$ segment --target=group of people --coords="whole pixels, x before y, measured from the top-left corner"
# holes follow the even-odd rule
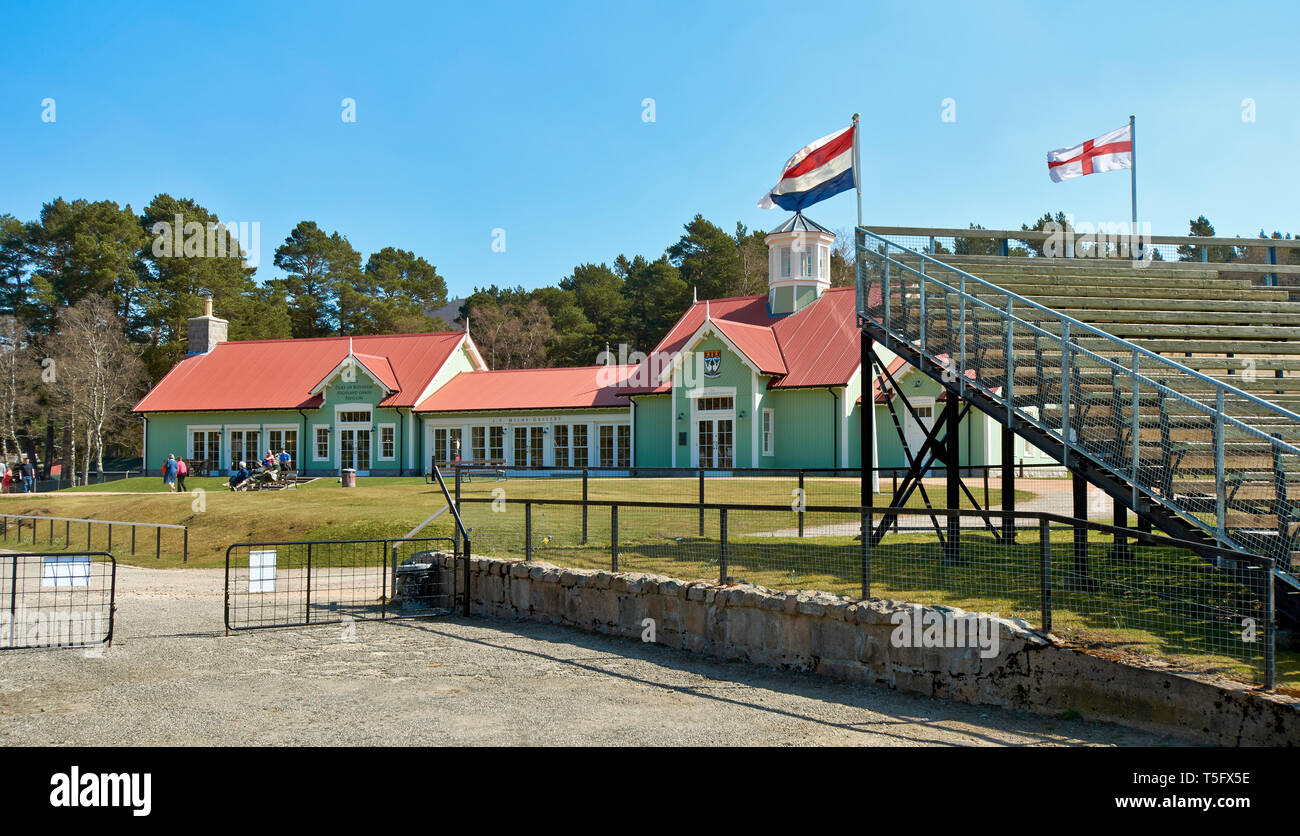
[[[179,491],[185,492],[185,480],[189,470],[188,465],[183,458],[178,457],[174,454],[169,454],[167,461],[162,465],[163,480],[169,492]]]
[[[21,464],[11,464],[0,458],[0,492],[8,493],[14,490],[13,485],[21,480],[23,493],[33,492],[36,472],[36,465],[24,454]]]
[[[260,468],[257,472],[257,476],[263,483],[278,481],[289,468],[291,463],[291,456],[283,449],[277,455],[268,449],[259,464]],[[228,484],[231,491],[242,490],[250,486],[254,475],[245,461],[239,461],[232,468],[232,472]]]

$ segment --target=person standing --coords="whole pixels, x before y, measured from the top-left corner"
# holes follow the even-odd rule
[[[34,465],[27,456],[24,456],[21,472],[24,493],[29,493],[34,491],[34,487],[35,469]]]
[[[186,462],[182,457],[177,457],[177,479],[179,492],[186,492],[185,479],[188,473],[188,466]]]
[[[169,492],[174,492],[176,488],[176,483],[178,472],[178,464],[174,454],[169,454],[167,461],[164,464],[164,471],[163,480]]]

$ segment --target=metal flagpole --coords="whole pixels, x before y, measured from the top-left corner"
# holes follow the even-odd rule
[[[1137,260],[1141,261],[1143,257],[1137,225],[1136,174],[1136,152],[1135,119],[1134,115],[1130,115],[1131,171],[1131,210],[1132,218],[1130,232],[1130,250],[1131,254],[1136,250]]]
[[[862,200],[860,150],[860,114],[854,113],[852,119],[854,132],[853,143],[853,165],[857,204],[857,227],[862,227]],[[870,449],[863,449],[860,455],[863,470],[870,473],[872,493],[879,493],[879,475],[875,468],[875,424],[872,420],[871,427]],[[866,420],[866,410],[874,408],[871,367],[868,357],[863,357],[860,376],[862,382],[861,397],[863,413],[863,420]],[[856,273],[861,267],[857,253],[858,234],[855,228],[854,239]],[[865,331],[860,331],[859,339],[866,341]],[[862,281],[858,275],[857,281]]]
[[[855,185],[857,196],[857,226],[862,227],[862,194],[860,174],[859,127],[859,114],[855,113],[852,118],[854,130],[853,147],[853,164]]]

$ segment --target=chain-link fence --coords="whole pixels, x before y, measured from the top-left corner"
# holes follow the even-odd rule
[[[1200,238],[1196,236],[1129,235],[1129,222],[1047,231],[974,229],[964,230],[884,227],[872,227],[872,231],[908,249],[936,257],[939,261],[988,258],[1017,259],[1067,259],[1073,263],[1090,266],[1094,272],[1103,276],[1109,268],[1125,266],[1136,258],[1149,266],[1185,269],[1191,277],[1198,268],[1266,287],[1300,287],[1300,244],[1293,239],[1251,238]],[[999,262],[989,260],[984,263],[995,265]]]
[[[519,496],[544,496],[557,499],[606,501],[647,500],[698,504],[784,504],[797,511],[799,505],[860,507],[863,495],[860,469],[769,469],[633,468],[611,469],[587,468],[519,468],[501,466],[453,468],[448,480],[454,497],[507,498]],[[1070,477],[1059,464],[1017,464],[1011,478],[1015,509],[1074,515]],[[877,490],[868,497],[872,505],[887,506],[902,494],[901,506],[920,509],[942,504],[947,469],[940,465],[929,468],[919,484],[908,488],[907,468],[877,468],[871,481]],[[1003,490],[1007,482],[999,466],[971,466],[958,469],[969,495],[963,494],[964,508],[975,509],[1009,510]],[[1088,518],[1111,520],[1112,515],[1097,491],[1090,493]],[[897,527],[930,526],[925,519],[905,515],[896,520]]]
[[[913,519],[909,524],[863,539],[863,526],[878,525],[886,510],[808,506],[801,514],[786,505],[706,504],[512,497],[462,496],[460,515],[472,539],[474,554],[545,561],[560,566],[651,573],[680,578],[751,583],[779,590],[821,590],[858,598],[874,596],[1022,618],[1073,643],[1123,657],[1154,657],[1190,670],[1215,672],[1272,686],[1274,672],[1271,561],[1267,558],[1178,541],[1148,533],[1040,513],[1015,513],[1014,538],[1000,537],[1002,513],[992,512],[998,523],[989,531],[980,512],[915,509],[889,511]]]

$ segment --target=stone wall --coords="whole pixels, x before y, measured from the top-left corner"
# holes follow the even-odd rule
[[[1218,745],[1300,745],[1300,700],[1259,692],[1241,684],[1137,667],[1062,647],[1018,620],[992,620],[998,634],[997,653],[985,659],[979,647],[899,647],[891,639],[902,616],[923,612],[932,620],[961,619],[964,612],[950,607],[923,608],[882,598],[859,601],[818,592],[785,593],[750,585],[684,581],[655,575],[558,568],[547,563],[471,558],[471,604],[473,613],[500,618],[533,620],[641,640],[652,618],[656,643],[729,660],[741,660],[885,686],[934,697],[1056,715],[1073,711],[1085,719],[1107,721]]]

